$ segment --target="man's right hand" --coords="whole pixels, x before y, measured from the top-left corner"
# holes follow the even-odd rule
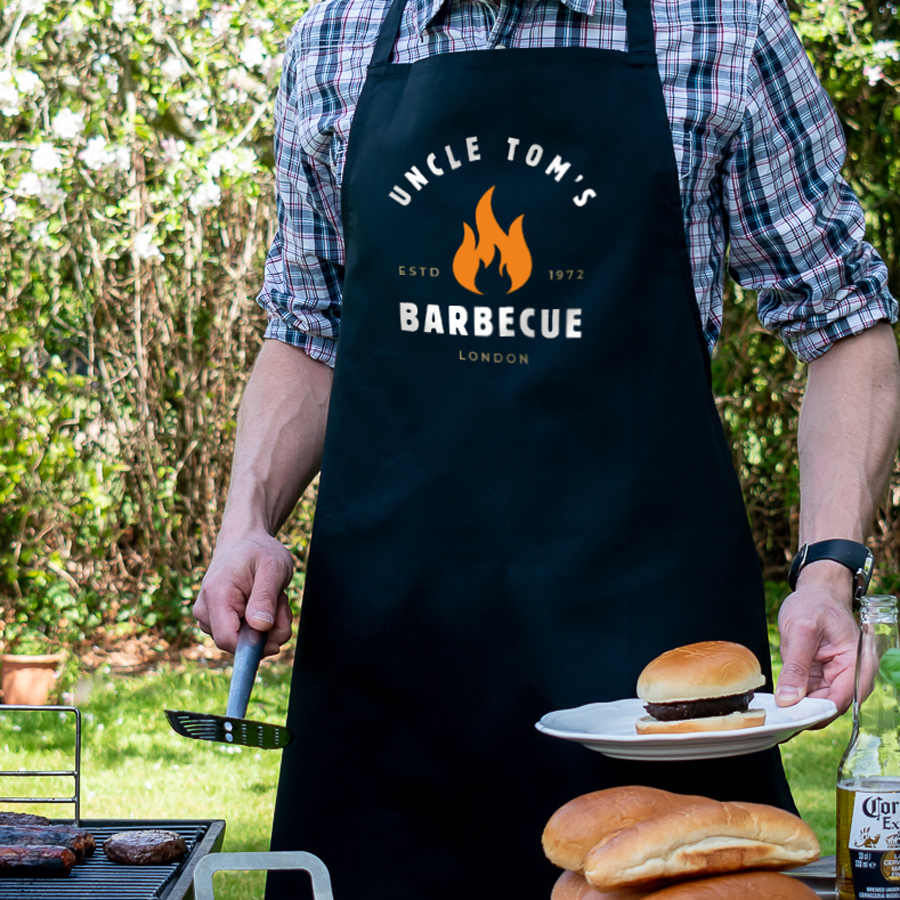
[[[219,647],[233,653],[242,617],[257,630],[270,632],[264,653],[271,656],[290,638],[292,615],[285,591],[294,572],[291,554],[275,537],[303,492],[320,468],[333,370],[292,345],[270,340],[264,342],[241,403],[229,494],[213,558],[193,610],[202,630],[212,636]]]
[[[193,608],[201,630],[212,636],[217,646],[229,652],[234,653],[241,620],[245,619],[254,629],[270,632],[263,655],[274,655],[291,637],[292,615],[286,592],[293,573],[293,562],[290,552],[276,539],[263,531],[223,542],[221,537]]]

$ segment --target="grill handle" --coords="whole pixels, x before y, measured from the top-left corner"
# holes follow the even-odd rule
[[[241,719],[245,717],[253,685],[267,639],[267,632],[257,631],[244,620],[238,636],[227,707],[226,716]]]
[[[311,878],[314,900],[333,900],[333,896],[329,872],[324,863],[315,855],[301,851],[281,851],[277,852],[249,852],[215,853],[203,857],[198,863],[194,873],[194,900],[215,900],[213,889],[213,874],[219,871],[299,870],[308,872]]]

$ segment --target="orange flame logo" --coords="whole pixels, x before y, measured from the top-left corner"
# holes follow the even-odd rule
[[[479,236],[477,244],[474,233],[468,224],[464,223],[464,239],[454,258],[453,269],[454,276],[461,286],[474,293],[481,295],[475,284],[481,263],[486,267],[493,261],[496,250],[500,252],[499,272],[510,277],[511,285],[508,294],[522,287],[530,277],[532,270],[532,258],[524,237],[522,225],[524,215],[520,215],[512,223],[507,234],[497,222],[491,207],[493,186],[481,198],[476,209],[475,220]]]

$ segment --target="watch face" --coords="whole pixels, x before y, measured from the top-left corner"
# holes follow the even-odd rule
[[[788,579],[789,585],[792,591],[796,589],[796,583],[806,558],[809,547],[809,544],[804,544],[800,549],[793,559],[789,570]]]
[[[866,559],[862,567],[857,574],[857,584],[856,599],[860,598],[867,592],[874,569],[874,557],[871,551],[867,551]]]

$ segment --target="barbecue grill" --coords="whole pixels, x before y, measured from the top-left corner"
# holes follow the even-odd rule
[[[76,707],[46,706],[41,707],[6,705],[0,708],[4,712],[40,712],[57,711],[73,715],[75,724],[74,768],[62,771],[32,770],[0,771],[0,777],[68,776],[74,779],[74,794],[69,797],[0,797],[0,805],[26,803],[73,804],[75,824],[94,835],[97,847],[93,855],[74,867],[69,875],[60,877],[12,877],[0,879],[0,900],[193,900],[193,874],[198,862],[206,855],[221,849],[225,831],[225,820],[170,820],[80,819],[81,716]],[[189,850],[183,860],[163,865],[127,865],[108,861],[102,849],[103,842],[118,831],[160,829],[177,832],[185,841]],[[60,824],[69,824],[68,820],[55,820]]]
[[[69,876],[30,878],[17,877],[0,879],[0,900],[188,900],[193,897],[192,884],[194,868],[202,857],[221,848],[225,830],[225,822],[221,820],[204,821],[200,820],[102,820],[86,819],[79,826],[94,835],[97,845],[95,853],[73,868]],[[143,829],[163,829],[179,833],[187,843],[188,853],[182,861],[163,865],[125,865],[107,861],[102,849],[102,842],[117,832]]]

